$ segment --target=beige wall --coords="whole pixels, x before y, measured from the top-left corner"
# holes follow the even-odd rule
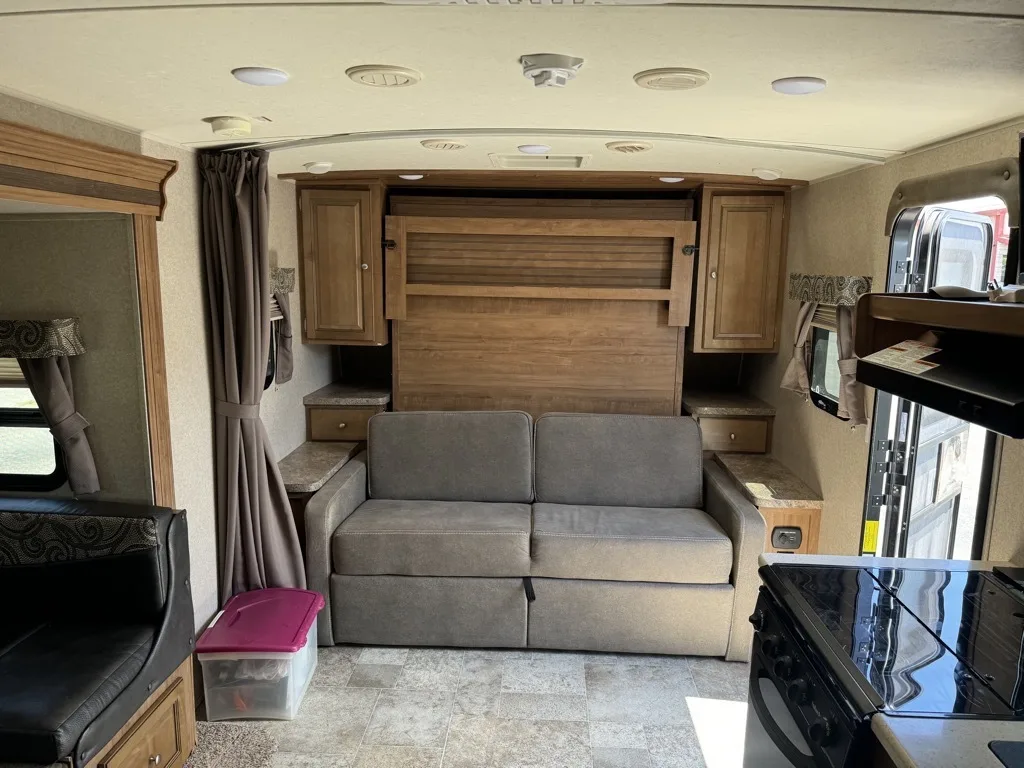
[[[873,167],[793,191],[787,270],[796,272],[865,275],[874,277],[876,290],[883,290],[888,257],[888,239],[883,233],[886,207],[894,189],[901,180],[1018,154],[1018,134],[1024,123],[921,152],[877,167]],[[777,406],[772,452],[803,479],[822,492],[825,500],[820,543],[823,552],[853,554],[859,550],[868,449],[867,428],[852,429],[778,386],[789,356],[782,352],[776,356],[749,355],[755,394]],[[990,559],[1024,560],[1024,441],[1005,441],[990,523]],[[793,334],[797,304],[785,299],[782,329],[783,348]]]
[[[79,317],[87,352],[70,360],[77,409],[91,424],[87,431],[97,468],[103,499],[152,503],[153,495],[142,359],[141,331],[131,217],[125,215],[72,213],[0,216],[0,260],[3,278],[0,282],[0,316],[10,318]],[[71,496],[67,486],[51,495]]]
[[[214,443],[209,329],[204,269],[201,252],[199,213],[199,183],[194,154],[189,150],[143,139],[142,154],[178,161],[179,166],[166,187],[167,203],[163,220],[157,223],[157,240],[159,259],[176,507],[188,510],[192,590],[196,627],[204,626],[218,608],[217,573],[217,535],[215,507]]]
[[[275,455],[281,459],[305,441],[305,417],[302,397],[331,382],[332,378],[331,346],[301,343],[301,324],[302,310],[296,274],[296,291],[288,296],[293,322],[293,346],[294,372],[291,381],[279,385],[275,382],[264,394],[261,405],[261,415],[271,441]],[[297,215],[295,186],[293,182],[272,178],[269,183],[270,219],[269,245],[271,266],[298,268]]]

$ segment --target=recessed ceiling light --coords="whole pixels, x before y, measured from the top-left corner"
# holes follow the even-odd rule
[[[381,88],[394,88],[412,86],[419,82],[423,78],[422,74],[414,70],[404,67],[388,65],[361,65],[347,69],[345,74],[355,82],[362,85]]]
[[[551,153],[551,146],[540,144],[526,144],[518,146],[518,151],[525,154],[540,155]]]
[[[420,180],[424,178],[424,174],[399,174],[399,178],[405,180],[413,181]]]
[[[772,82],[772,87],[776,92],[787,95],[805,95],[819,92],[825,89],[827,84],[826,80],[817,77],[803,76],[798,76],[778,79]]]
[[[329,161],[315,161],[313,162],[305,163],[304,167],[309,173],[318,175],[328,173],[333,167],[333,163]]]
[[[256,86],[272,86],[284,84],[288,81],[290,76],[285,72],[279,69],[263,67],[250,66],[233,69],[231,73],[235,78],[244,83]]]
[[[769,168],[753,168],[752,171],[753,175],[760,179],[770,181],[779,179],[783,175],[780,170]]]
[[[659,177],[659,181],[666,183],[673,184],[681,182],[685,180],[685,177],[667,177]]]
[[[634,75],[634,80],[638,86],[646,89],[663,91],[684,90],[691,90],[705,85],[710,79],[710,75],[705,71],[697,69],[679,68],[661,68],[643,71]]]

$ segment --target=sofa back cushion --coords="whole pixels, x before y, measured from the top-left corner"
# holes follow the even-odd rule
[[[537,419],[535,453],[537,502],[614,506],[698,508],[702,506],[702,452],[700,431],[695,421],[689,417],[588,414],[546,414]]]
[[[527,503],[533,501],[533,479],[532,420],[529,414],[518,411],[466,411],[462,412],[392,412],[375,415],[370,419],[368,432],[369,492],[372,498],[411,500],[505,502]]]

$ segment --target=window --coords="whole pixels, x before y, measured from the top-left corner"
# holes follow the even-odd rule
[[[23,379],[13,373],[10,360],[4,359],[0,364],[6,363],[0,371],[0,490],[21,491],[51,491],[64,484],[66,476],[62,455],[35,400]]]
[[[817,407],[838,418],[840,382],[838,337],[837,329],[836,306],[819,305],[812,320],[811,337],[811,358],[809,375],[810,398]]]

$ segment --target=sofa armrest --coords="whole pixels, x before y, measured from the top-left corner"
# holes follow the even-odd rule
[[[331,540],[339,525],[367,499],[367,453],[363,451],[344,465],[323,487],[310,498],[305,508],[307,588],[321,593],[325,600],[325,606],[318,616],[318,644],[322,646],[334,645],[330,594],[331,556]]]
[[[726,656],[726,660],[749,661],[753,630],[747,619],[755,607],[759,583],[758,558],[763,551],[765,538],[765,521],[755,506],[748,501],[718,465],[708,462],[704,469],[705,510],[722,528],[733,542],[733,561],[731,582],[734,586],[734,602],[730,636]]]

